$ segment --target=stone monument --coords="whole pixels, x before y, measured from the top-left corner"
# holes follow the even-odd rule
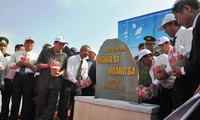
[[[104,42],[99,51],[96,61],[97,81],[95,91],[95,98],[92,96],[75,96],[74,120],[132,120],[130,119],[139,120],[157,120],[158,118],[159,106],[150,104],[143,104],[145,103],[138,104],[139,97],[136,93],[136,88],[138,84],[139,77],[138,72],[135,61],[132,54],[129,49],[125,43],[118,39],[109,39]]]
[[[100,48],[97,58],[96,62],[97,62],[96,66],[97,76],[97,84],[95,93],[95,97],[97,98],[101,98],[117,100],[122,100],[132,102],[138,102],[138,96],[135,91],[136,86],[137,88],[138,82],[138,77],[139,79],[138,71],[137,69],[135,60],[131,52],[127,46],[124,42],[118,39],[107,39]]]

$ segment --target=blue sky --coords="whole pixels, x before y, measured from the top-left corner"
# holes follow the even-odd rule
[[[8,38],[10,42],[8,46],[8,53],[13,53],[15,44],[24,43],[25,37],[32,36],[35,40],[35,44],[34,51],[39,54],[43,45],[46,43],[53,45],[54,38],[57,36],[63,36],[69,43],[68,47],[76,47],[78,50],[83,44],[87,44],[94,48],[98,50],[102,44],[106,39],[117,38],[118,34],[118,21],[146,14],[153,12],[171,8],[175,0],[109,0],[15,0],[0,0],[0,13],[1,17],[0,24],[0,36],[4,36]]]

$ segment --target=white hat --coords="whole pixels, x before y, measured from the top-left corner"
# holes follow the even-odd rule
[[[94,48],[90,48],[90,51],[95,53],[97,56],[97,52]]]
[[[54,41],[55,43],[57,41],[61,43],[68,44],[66,40],[63,38],[65,37],[57,36]]]
[[[162,36],[164,37],[160,37],[158,40],[158,45],[160,45],[168,41],[171,41],[167,38],[169,37]]]
[[[138,60],[136,61],[139,61],[143,56],[153,53],[151,51],[147,49],[142,49],[144,50],[140,50],[138,53]]]
[[[164,25],[169,22],[176,20],[175,16],[172,14],[168,14],[163,18],[161,26],[156,30],[160,31],[164,30],[163,25]]]
[[[34,42],[34,39],[32,37],[28,37],[24,40],[26,41],[30,41]]]

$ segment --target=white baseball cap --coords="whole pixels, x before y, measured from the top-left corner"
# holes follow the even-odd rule
[[[30,41],[34,42],[34,41],[33,37],[30,36],[26,38],[25,41]]]
[[[167,16],[166,14],[164,18],[163,18],[161,26],[156,30],[161,31],[165,29],[163,27],[166,23],[176,20],[175,16],[172,14],[167,14]]]
[[[63,38],[65,37],[57,36],[54,41],[55,43],[57,41],[61,43],[68,44],[66,40]]]
[[[153,53],[151,51],[147,49],[142,49],[144,50],[140,50],[138,53],[138,60],[136,61],[139,61],[143,56]]]
[[[162,38],[161,36],[158,40],[158,45],[160,45],[168,41],[170,41],[168,37],[164,36]]]
[[[89,50],[97,55],[97,51],[93,48],[89,48],[91,49]]]

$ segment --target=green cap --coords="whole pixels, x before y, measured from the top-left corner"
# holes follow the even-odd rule
[[[154,37],[150,36],[145,36],[144,39],[146,42],[147,43],[155,43],[156,39]]]

